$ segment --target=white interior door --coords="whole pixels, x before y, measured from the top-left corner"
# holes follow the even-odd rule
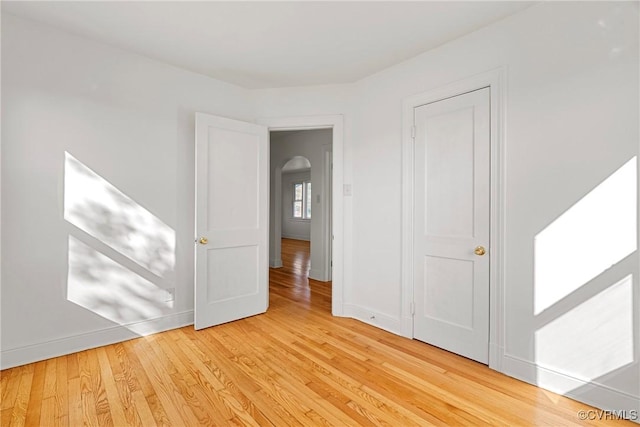
[[[415,129],[414,292],[415,313],[414,318],[414,337],[418,339],[483,363],[488,363],[489,347],[489,271],[490,177],[490,96],[489,87],[414,108]]]
[[[197,113],[196,119],[196,238],[195,305],[195,328],[200,329],[265,312],[268,305],[268,258],[269,160],[268,129],[263,126]]]

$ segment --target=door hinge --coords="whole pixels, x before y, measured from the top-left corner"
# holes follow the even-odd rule
[[[416,133],[416,128],[417,127],[413,126],[411,128],[411,136],[414,140],[415,139]]]
[[[410,305],[410,313],[412,316],[415,315],[415,306],[414,302],[411,302]]]

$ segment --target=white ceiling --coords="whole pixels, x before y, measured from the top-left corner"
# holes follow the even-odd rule
[[[306,1],[294,2],[196,2],[114,1],[38,2],[2,1],[2,12],[37,21],[221,80],[249,88],[281,87],[353,82],[531,6],[532,2],[483,1],[359,2]]]

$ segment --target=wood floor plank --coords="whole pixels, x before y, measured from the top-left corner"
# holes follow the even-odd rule
[[[304,402],[288,389],[279,382],[279,376],[270,376],[261,364],[238,353],[236,348],[225,344],[224,335],[219,335],[208,341],[219,351],[223,351],[223,349],[230,349],[237,353],[232,353],[230,360],[234,369],[242,372],[259,386],[261,390],[267,393],[298,422],[305,426],[307,420],[304,414],[311,410]]]
[[[152,385],[152,381],[148,376],[138,357],[136,344],[143,339],[135,340],[119,344],[121,345],[115,349],[120,349],[123,351],[119,355],[120,360],[123,367],[123,372],[127,378],[127,381],[135,397],[138,391],[142,393],[148,405],[156,424],[160,426],[170,426],[171,423],[159,396]]]
[[[36,364],[30,364],[23,367],[15,368],[20,370],[20,381],[18,385],[18,389],[11,416],[9,426],[12,427],[22,426],[26,424],[27,408],[29,403],[33,381],[34,372]]]
[[[55,415],[56,419],[54,424],[57,426],[65,426],[69,425],[68,381],[68,358],[64,357],[60,357],[56,359],[56,378],[55,389],[53,397],[56,405],[55,410]]]
[[[188,425],[198,425],[199,422],[188,402],[193,400],[193,395],[182,382],[175,383],[174,367],[164,359],[158,357],[153,348],[149,343],[149,337],[136,341],[142,350],[141,359],[148,376],[154,380],[150,383],[161,400],[162,404],[172,424],[177,425],[186,423]]]
[[[297,370],[292,366],[288,366],[288,370],[282,370],[281,358],[274,362],[269,356],[269,347],[266,341],[262,341],[257,335],[250,341],[246,341],[242,339],[235,339],[233,344],[243,351],[250,352],[258,346],[260,349],[254,357],[259,362],[263,369],[270,377],[276,376],[280,377],[278,383],[294,394],[305,388],[307,383],[311,381],[311,377],[305,374],[303,371]],[[297,393],[297,396],[302,397],[305,404],[310,407],[310,412],[307,417],[313,415],[314,421],[321,422],[324,420],[334,425],[346,425],[353,424],[354,420],[350,417],[339,411],[332,411],[330,406],[321,396],[314,393],[313,389],[310,389],[304,393]],[[229,339],[233,339],[232,335]]]
[[[198,381],[198,375],[194,376],[185,366],[180,358],[177,354],[180,350],[176,348],[161,336],[156,336],[152,342],[152,346],[157,355],[160,360],[165,360],[166,369],[169,371],[174,383],[180,388],[182,396],[188,399],[188,404],[197,419],[199,425],[225,425],[234,415],[230,412],[225,413],[226,408],[213,389],[207,382],[202,382]]]
[[[56,392],[57,370],[57,359],[49,359],[44,362],[45,366],[44,380],[42,396],[43,399],[47,399],[55,396]]]
[[[29,395],[29,400],[26,412],[25,425],[34,426],[40,424],[40,413],[42,406],[45,375],[46,361],[44,361],[35,363]]]
[[[28,425],[51,426],[56,425],[56,402],[55,397],[44,398],[41,402],[40,419],[39,423],[35,424],[26,424]]]
[[[138,413],[138,409],[133,399],[131,390],[128,382],[117,354],[115,345],[104,347],[106,358],[111,370],[112,379],[120,403],[119,404],[122,408],[123,415],[126,421],[123,425],[134,426],[139,427],[143,426],[140,417]],[[110,406],[114,405],[115,397],[109,397],[110,401]],[[105,364],[104,360],[101,364]]]
[[[105,379],[99,364],[98,357],[98,352],[102,349],[93,349],[87,353],[87,368],[89,369],[90,381],[90,385],[92,396],[95,400],[95,413],[98,421],[98,425],[108,427],[114,427],[114,421],[112,418],[104,382]]]
[[[352,319],[331,316],[331,284],[308,279],[309,261],[309,242],[282,239],[283,268],[270,270],[270,308],[265,314],[197,331],[191,326],[6,370],[0,372],[1,426],[195,426],[199,425],[232,426],[423,426],[468,425],[635,426],[629,421],[578,419],[578,411],[596,409],[505,376],[483,365],[420,342],[394,335]]]
[[[122,399],[116,383],[109,359],[104,347],[96,349],[100,373],[103,379],[104,391],[110,417],[114,426],[130,425],[130,423],[125,415],[125,411],[129,406],[126,400]]]
[[[83,410],[81,384],[80,376],[76,376],[68,381],[68,392],[70,397],[68,403],[69,422],[69,426],[79,426],[83,425]]]
[[[21,367],[13,369],[2,371],[2,392],[0,395],[1,400],[0,403],[0,409],[3,411],[13,408],[17,395],[21,378]]]
[[[203,394],[219,417],[222,417],[221,423],[229,423],[233,418],[246,425],[261,425],[268,424],[268,420],[253,404],[244,394],[238,393],[237,388],[227,379],[222,377],[219,369],[210,369],[198,357],[188,342],[184,342],[179,334],[171,334],[176,336],[176,343],[185,344],[174,348],[182,366],[196,382],[197,386],[207,392]],[[231,385],[231,390],[227,387]]]
[[[0,426],[9,426],[11,422],[11,419],[13,411],[13,407],[9,407],[0,411]]]
[[[200,347],[186,337],[183,329],[178,331],[184,338],[179,341],[189,350],[193,360],[205,368],[201,371],[208,377],[227,406],[235,409],[239,406],[242,409],[233,411],[240,414],[234,419],[247,425],[253,424],[250,420],[245,421],[245,413],[259,425],[285,425],[285,418],[281,417],[277,407],[270,402],[264,400],[259,392],[260,388],[251,383],[245,383],[239,382],[237,376],[234,381],[224,373],[226,371],[224,362],[220,365],[214,364],[205,352],[201,351]],[[251,399],[247,396],[249,393],[255,398]]]

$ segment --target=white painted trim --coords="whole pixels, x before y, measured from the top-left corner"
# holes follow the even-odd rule
[[[296,240],[306,241],[310,241],[310,239],[308,235],[304,235],[288,234],[282,233],[281,236],[283,238],[291,239]]]
[[[44,342],[1,351],[1,364],[0,369],[5,369],[47,359],[120,342],[194,324],[194,313],[192,309],[182,312],[169,314],[164,316],[124,325],[117,325],[81,334],[56,339]]]
[[[324,270],[319,269],[310,269],[308,273],[308,277],[311,279],[324,282],[325,281],[327,281]]]
[[[364,307],[352,304],[344,304],[344,316],[353,318],[362,322],[387,331],[397,335],[401,335],[402,324],[401,319]]]
[[[326,240],[324,263],[324,279],[328,281],[332,280],[332,243],[332,216],[333,190],[331,185],[332,179],[332,158],[333,144],[323,145],[323,165],[324,170],[323,177],[323,198],[324,220],[322,226],[323,226],[322,233]]]
[[[550,369],[542,367],[536,364],[508,354],[503,354],[503,373],[520,380],[599,408],[615,411],[636,411],[640,415],[640,399],[636,396],[631,395],[591,381],[587,381]],[[544,376],[544,383],[540,384],[539,377]],[[598,395],[597,401],[588,396]],[[640,423],[640,418],[633,421]],[[580,394],[574,390],[581,390]],[[568,387],[572,391],[566,391]]]
[[[272,268],[279,268],[283,267],[283,264],[282,259],[271,259],[269,263],[269,267]]]
[[[402,306],[401,310],[402,326],[402,335],[413,339],[413,317],[411,310],[414,289],[413,285],[414,185],[414,142],[412,132],[414,124],[414,109],[420,106],[486,87],[490,87],[491,111],[491,206],[490,229],[490,309],[489,366],[493,369],[501,371],[504,343],[504,306],[504,223],[506,179],[505,170],[505,141],[504,136],[505,118],[505,68],[498,68],[442,87],[403,99],[402,168]]]
[[[344,242],[343,199],[338,196],[342,194],[343,179],[344,133],[344,119],[342,115],[326,115],[322,116],[302,116],[294,117],[262,118],[258,119],[257,123],[267,126],[270,131],[275,131],[313,129],[332,129],[333,159],[333,207],[332,218],[333,232],[332,251],[333,255],[332,284],[332,315],[337,316],[343,316],[343,291],[344,257],[343,246]],[[276,191],[281,183],[276,182]],[[328,252],[328,246],[325,251]]]

